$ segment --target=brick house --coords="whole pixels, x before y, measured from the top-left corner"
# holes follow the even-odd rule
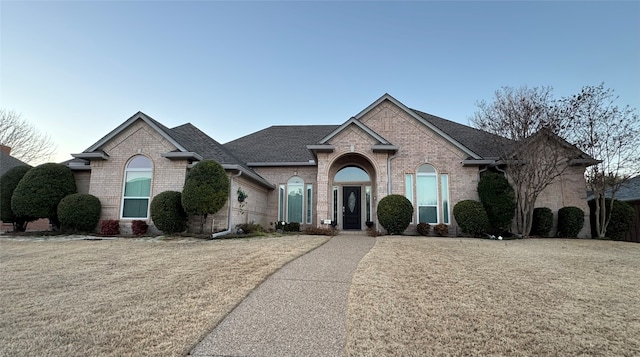
[[[496,163],[495,143],[505,139],[489,133],[409,108],[391,96],[386,94],[340,125],[310,125],[272,126],[222,145],[189,123],[171,129],[140,112],[134,115],[68,163],[75,172],[79,191],[96,195],[103,204],[102,219],[119,219],[125,232],[133,219],[144,219],[150,222],[148,206],[153,196],[166,190],[181,191],[188,170],[200,160],[213,159],[222,164],[231,179],[230,198],[225,207],[208,219],[207,226],[213,231],[222,231],[239,223],[256,222],[269,229],[277,221],[299,222],[303,226],[321,226],[333,220],[342,230],[364,230],[369,222],[376,224],[376,209],[378,201],[390,193],[404,195],[414,204],[414,216],[409,231],[415,231],[416,222],[441,223],[450,225],[450,233],[456,234],[456,223],[451,210],[458,201],[477,198],[476,187],[481,173]],[[587,212],[583,162],[573,166],[540,196],[539,203],[556,211],[563,206],[576,205]],[[236,196],[239,189],[249,196],[241,208]]]

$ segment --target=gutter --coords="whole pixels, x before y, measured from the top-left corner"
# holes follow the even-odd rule
[[[229,195],[228,222],[228,229],[225,231],[220,232],[211,234],[211,238],[214,239],[219,237],[225,235],[229,234],[233,232],[232,213],[232,207],[233,189],[232,191],[233,183],[233,179],[242,175],[242,171],[238,170],[238,173],[230,177]]]

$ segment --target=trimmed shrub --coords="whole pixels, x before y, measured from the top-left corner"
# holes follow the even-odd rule
[[[224,206],[228,199],[229,193],[229,179],[223,167],[215,161],[211,160],[204,160],[197,164],[188,172],[183,189],[181,198],[184,209],[188,214],[200,216],[200,233],[204,232],[204,224],[208,214],[214,214]]]
[[[448,229],[449,226],[443,223],[441,223],[434,226],[434,232],[439,236],[443,237],[448,235],[449,234]]]
[[[490,226],[488,217],[483,205],[479,201],[471,200],[464,200],[459,202],[454,207],[453,212],[456,220],[462,231],[462,232],[470,234],[477,237],[480,236],[488,230]]]
[[[14,191],[20,181],[31,168],[28,166],[16,166],[5,172],[5,174],[0,177],[0,220],[6,223],[13,223],[13,227],[14,231],[22,232],[26,230],[27,223],[36,218],[15,215],[11,207],[11,202]]]
[[[157,229],[166,234],[170,234],[182,232],[187,229],[187,215],[182,206],[182,193],[175,191],[164,191],[157,195],[153,198],[150,207],[151,218]]]
[[[256,233],[260,233],[265,231],[263,227],[259,224],[251,223],[243,223],[245,224],[240,224],[236,225],[236,229],[238,230],[242,230],[245,234]]]
[[[389,234],[402,234],[410,224],[413,213],[413,207],[410,201],[405,196],[394,194],[382,198],[378,204],[377,215],[379,224],[386,229]]]
[[[615,240],[623,240],[626,234],[633,226],[633,219],[635,212],[634,208],[626,202],[617,200],[614,200],[612,210],[610,221],[606,230],[606,237]],[[599,237],[595,229],[595,203],[593,200],[588,203],[591,209],[591,223],[592,237]],[[605,210],[608,210],[611,203],[611,199],[605,199]]]
[[[304,231],[305,234],[312,235],[319,235],[334,236],[337,234],[337,230],[331,227],[307,227]]]
[[[75,178],[71,170],[63,164],[47,163],[35,167],[28,171],[20,181],[14,191],[12,198],[11,206],[13,211],[17,216],[37,218],[49,218],[55,228],[59,228],[59,222],[57,214],[57,207],[60,201],[65,197],[76,192]]]
[[[100,233],[101,235],[110,236],[119,235],[120,233],[119,220],[105,220],[101,222],[100,227]]]
[[[143,235],[147,233],[148,229],[148,225],[145,221],[141,220],[136,220],[132,221],[132,233],[137,236]]]
[[[558,212],[558,230],[557,237],[577,237],[584,225],[584,211],[578,207],[570,206],[561,208]]]
[[[67,196],[62,199],[58,205],[57,210],[57,214],[61,225],[61,229],[84,232],[94,232],[99,221],[101,210],[101,204],[99,199],[95,196],[88,194],[75,193]]]
[[[422,222],[417,225],[417,233],[423,236],[428,236],[431,228],[431,226],[427,223]]]
[[[553,227],[553,214],[552,210],[546,207],[536,207],[533,212],[533,216],[531,234],[532,235],[543,237],[548,237],[550,232]]]
[[[498,234],[510,230],[515,213],[516,205],[515,194],[512,187],[504,176],[493,172],[489,172],[482,175],[477,186],[477,192],[488,217],[492,233]]]
[[[300,232],[300,223],[296,222],[288,222],[284,227],[284,231],[287,232]]]

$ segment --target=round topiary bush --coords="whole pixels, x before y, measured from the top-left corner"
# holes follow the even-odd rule
[[[481,176],[477,187],[477,191],[481,202],[484,207],[487,214],[492,232],[496,234],[500,234],[510,230],[515,213],[516,206],[515,193],[507,178],[500,174],[492,172],[487,172]]]
[[[405,197],[401,195],[389,195],[381,199],[378,205],[377,211],[378,223],[387,230],[389,234],[402,234],[410,224],[413,213],[413,207],[410,201]]]
[[[25,231],[28,222],[35,218],[20,216],[15,215],[11,207],[11,202],[14,191],[18,184],[24,176],[31,168],[30,166],[25,166],[21,165],[12,168],[5,172],[5,174],[0,177],[0,221],[7,223],[12,222],[14,231]]]
[[[153,197],[150,208],[151,217],[157,229],[167,234],[182,232],[187,229],[187,215],[183,208],[181,203],[182,195],[180,192],[174,191],[165,191]]]
[[[531,235],[535,235],[541,237],[548,237],[550,232],[553,227],[553,214],[552,210],[546,207],[536,207],[533,212],[533,217],[532,224]]]
[[[577,237],[579,233],[582,229],[584,225],[584,211],[578,207],[570,206],[561,208],[558,212],[558,228],[557,237]]]
[[[464,200],[459,202],[454,206],[453,213],[456,220],[462,231],[462,232],[477,236],[481,236],[481,234],[487,232],[490,226],[488,216],[481,202],[473,200]]]
[[[100,218],[101,208],[101,204],[99,199],[93,195],[76,193],[67,196],[62,199],[58,205],[57,210],[57,214],[61,225],[61,229],[66,230],[70,230],[84,232],[94,232]]]
[[[57,207],[60,201],[66,196],[77,192],[74,176],[70,168],[62,164],[52,163],[47,163],[35,167],[28,171],[20,181],[15,189],[12,197],[11,206],[14,213],[18,216],[37,218],[49,218],[53,225],[58,229],[59,223],[57,215]]]

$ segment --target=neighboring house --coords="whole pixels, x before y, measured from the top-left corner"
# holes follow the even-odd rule
[[[254,222],[271,229],[277,221],[299,222],[303,226],[321,226],[334,221],[341,230],[365,230],[367,222],[377,223],[376,210],[378,201],[389,194],[403,194],[412,202],[415,211],[410,231],[414,231],[418,222],[450,224],[450,233],[455,235],[458,229],[451,210],[458,201],[478,198],[476,188],[480,174],[498,160],[495,145],[505,140],[495,135],[409,108],[386,93],[363,110],[340,125],[309,125],[273,126],[222,145],[189,123],[170,129],[139,111],[82,153],[72,155],[75,159],[67,163],[76,173],[79,191],[93,194],[103,202],[102,219],[119,219],[125,232],[134,218],[150,221],[149,202],[156,194],[168,190],[181,191],[189,168],[200,160],[213,159],[222,164],[231,179],[231,200],[216,214],[209,217],[207,225],[213,231],[224,230],[239,223]],[[539,203],[555,211],[569,205],[581,207],[587,212],[584,177],[585,162],[573,160],[569,170],[540,196]],[[239,188],[248,195],[241,211],[236,195]]]
[[[31,166],[22,161],[10,155],[12,148],[8,146],[4,145],[0,145],[0,177],[8,171],[13,168],[19,166]],[[31,222],[27,225],[27,231],[38,231],[49,230],[49,224],[48,219],[41,219]],[[4,222],[0,221],[0,232],[5,232],[13,230],[13,226],[12,222]]]
[[[630,179],[619,188],[615,195],[616,200],[627,202],[629,204],[634,208],[635,214],[632,228],[625,236],[623,240],[633,242],[640,242],[640,176],[637,176]],[[594,195],[590,194],[587,201],[591,201],[595,199]],[[610,198],[612,193],[608,190],[605,195],[606,197]]]

